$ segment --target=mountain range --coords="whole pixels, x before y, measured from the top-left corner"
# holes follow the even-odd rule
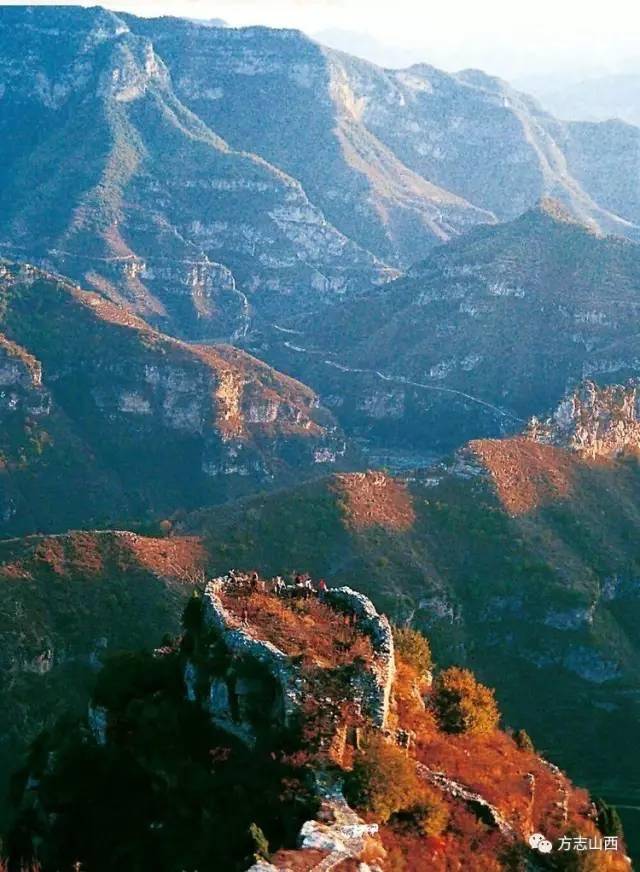
[[[640,307],[640,128],[621,121],[560,121],[510,84],[472,69],[450,75],[425,64],[388,70],[324,46],[298,32],[165,17],[145,19],[100,8],[0,6],[0,570],[2,724],[0,783],[43,728],[51,731],[33,753],[64,732],[64,717],[83,718],[104,664],[116,651],[157,648],[143,663],[167,656],[172,686],[157,686],[166,713],[192,726],[183,690],[180,616],[186,596],[233,567],[275,576],[308,571],[334,585],[354,584],[396,623],[426,631],[440,666],[470,666],[494,688],[507,725],[529,729],[537,746],[590,788],[626,806],[630,850],[637,851],[640,767],[619,752],[634,745],[640,687],[639,579]],[[487,768],[459,770],[486,788],[506,754],[514,808],[523,802],[513,779],[530,762],[542,784],[554,770],[521,754],[511,738],[495,733]],[[455,821],[477,833],[489,870],[509,867],[494,827],[467,815],[466,804]],[[9,805],[0,797],[3,831]],[[405,703],[420,697],[414,682]],[[248,768],[260,758],[240,755]]]
[[[213,27],[178,19],[144,19],[81,7],[3,7],[0,13],[1,171],[0,239],[6,256],[26,259],[70,277],[116,301],[123,301],[158,327],[187,336],[221,340],[244,334],[250,312],[268,320],[324,300],[338,300],[421,259],[430,247],[480,224],[513,218],[545,196],[556,196],[574,215],[602,230],[636,238],[640,219],[640,190],[626,180],[639,151],[635,127],[558,122],[505,83],[473,70],[451,76],[424,65],[393,72],[325,48],[297,32]]]
[[[638,633],[638,464],[630,455],[629,428],[613,443],[621,419],[637,430],[640,412],[635,391],[592,393],[570,398],[573,416],[564,408],[543,432],[499,440],[476,440],[430,469],[394,477],[378,471],[343,473],[181,517],[168,538],[150,538],[123,532],[84,532],[10,540],[2,543],[0,577],[3,629],[6,759],[17,759],[26,741],[66,712],[82,713],[101,662],[116,650],[161,642],[162,633],[176,632],[181,602],[206,577],[263,566],[265,575],[290,575],[304,567],[333,587],[350,583],[370,596],[380,610],[427,633],[439,665],[472,665],[479,678],[493,686],[507,725],[526,728],[538,748],[598,794],[632,809],[625,812],[631,848],[638,850],[634,812],[640,793],[640,772],[632,753],[621,760],[619,748],[633,746],[640,684],[640,659]],[[584,452],[577,445],[586,428],[606,446],[605,453]],[[24,614],[30,615],[29,632],[21,629]]]
[[[525,724],[537,746],[599,794],[629,807],[627,831],[637,852],[640,771],[633,753],[620,755],[620,748],[632,747],[637,723],[640,682],[638,548],[640,475],[636,459],[584,456],[572,449],[521,437],[498,440],[476,440],[435,467],[391,478],[379,472],[344,474],[302,486],[278,497],[255,498],[224,517],[215,511],[196,513],[184,529],[203,537],[213,573],[230,564],[246,568],[261,564],[267,573],[304,567],[333,584],[350,582],[370,595],[380,609],[421,629],[429,637],[438,662],[472,664],[480,679],[497,688],[497,697],[509,725]]]
[[[640,246],[625,239],[602,235],[577,221],[555,201],[546,200],[511,222],[477,228],[458,239],[433,249],[427,259],[414,265],[405,276],[329,309],[291,319],[260,335],[246,337],[250,347],[278,367],[313,385],[350,433],[380,444],[396,444],[416,450],[448,450],[471,438],[517,432],[531,415],[547,414],[585,378],[596,379],[599,383],[622,382],[638,373],[640,354],[636,325],[640,300]]]

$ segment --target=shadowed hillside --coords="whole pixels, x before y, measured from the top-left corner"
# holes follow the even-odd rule
[[[564,449],[524,439],[474,442],[452,460],[401,482],[373,473],[339,476],[270,498],[253,499],[224,515],[214,510],[194,517],[191,528],[203,532],[212,567],[263,565],[267,571],[306,569],[337,584],[349,578],[395,619],[409,622],[427,631],[439,661],[468,663],[494,687],[509,724],[527,726],[536,742],[574,775],[601,793],[621,794],[633,805],[640,795],[640,772],[632,756],[619,757],[619,747],[632,747],[640,688],[639,579],[640,475],[636,460],[584,460]]]
[[[548,862],[528,843],[532,832],[544,832],[549,853],[564,838],[599,839],[598,869],[615,871],[629,868],[616,813],[573,785],[563,772],[536,753],[526,732],[509,735],[498,728],[500,716],[492,692],[465,669],[434,669],[427,640],[415,631],[394,629],[366,597],[347,586],[321,591],[235,572],[209,581],[186,605],[181,633],[153,652],[130,652],[108,659],[96,678],[87,717],[67,717],[33,743],[25,765],[13,778],[14,818],[5,843],[11,871],[19,868],[19,858],[40,860],[44,872],[79,862],[94,870],[204,868],[279,872],[370,868],[386,872],[428,868],[445,872],[454,864],[476,870],[569,868],[560,854]],[[296,629],[295,637],[281,630],[287,625]]]
[[[409,275],[336,308],[322,310],[305,319],[291,318],[286,331],[272,330],[248,344],[258,355],[315,387],[348,431],[380,445],[399,445],[415,450],[454,449],[468,439],[518,432],[530,415],[546,415],[585,377],[602,384],[621,382],[638,374],[640,354],[636,325],[640,302],[640,246],[615,237],[603,237],[577,221],[556,202],[547,200],[511,223],[476,229],[461,239],[438,248],[410,270]]]
[[[63,713],[83,713],[102,659],[111,652],[160,644],[163,635],[177,630],[185,596],[202,576],[204,552],[197,538],[151,539],[124,532],[98,532],[79,532],[53,537],[31,537],[0,542],[0,670],[3,703],[0,728],[4,739],[0,750],[1,794],[0,814],[5,815],[7,780],[29,741],[42,729],[51,727]]]
[[[330,414],[319,408],[313,391],[241,351],[226,345],[190,345],[157,332],[127,309],[64,280],[32,268],[0,262],[0,352],[0,417],[3,427],[0,437],[0,532],[6,534],[59,531],[72,526],[123,526],[299,479],[343,458],[348,449]]]

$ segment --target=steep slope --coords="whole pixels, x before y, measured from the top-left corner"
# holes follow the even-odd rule
[[[34,258],[114,298],[123,297],[144,316],[188,335],[222,339],[247,330],[247,299],[258,314],[276,320],[285,310],[310,308],[318,299],[335,300],[372,280],[385,280],[391,273],[384,263],[403,268],[434,245],[479,224],[512,218],[545,196],[557,196],[574,215],[600,229],[636,238],[640,221],[639,185],[628,182],[637,148],[636,128],[559,122],[505,83],[473,70],[450,76],[424,64],[398,71],[383,69],[316,44],[298,32],[258,28],[235,29],[170,18],[146,20],[96,9],[4,7],[0,15],[1,169],[2,199],[0,233],[6,253]]]
[[[0,262],[0,329],[4,337],[0,345],[2,488],[0,498],[2,534],[59,530],[69,526],[107,526],[115,520],[140,520],[286,482],[302,474],[317,474],[318,464],[335,462],[347,449],[331,417],[318,407],[313,391],[230,346],[191,346],[158,333],[124,308],[37,269]]]
[[[629,184],[622,164],[607,163],[611,185],[623,194],[618,198],[607,197],[599,181],[607,177],[596,149],[608,133],[597,125],[566,124],[545,113],[535,101],[500,80],[471,69],[452,76],[423,63],[404,70],[384,70],[368,62],[317,45],[299,33],[261,28],[203,30],[178,20],[128,20],[133,30],[148,35],[171,70],[177,93],[188,106],[237,148],[248,148],[295,176],[338,228],[386,260],[412,263],[416,248],[454,236],[478,222],[513,218],[545,196],[556,196],[581,220],[591,220],[602,229],[638,237],[638,183]],[[615,153],[623,163],[628,152],[621,137],[616,139]]]
[[[571,123],[564,125],[563,149],[566,155],[568,167],[572,175],[592,196],[603,207],[637,224],[640,216],[640,182],[637,175],[637,169],[640,156],[640,127],[613,120],[599,123]]]
[[[638,851],[636,809],[640,795],[640,770],[632,753],[621,759],[619,748],[633,746],[640,688],[638,561],[640,473],[636,460],[611,458],[630,447],[631,419],[617,441],[595,437],[614,433],[619,409],[629,409],[621,388],[578,394],[556,419],[564,426],[551,439],[548,424],[530,437],[475,441],[448,462],[411,476],[392,478],[380,472],[343,474],[195,514],[181,524],[189,535],[152,540],[121,533],[83,533],[9,541],[0,548],[7,688],[6,726],[17,754],[23,740],[61,709],[46,702],[62,683],[81,707],[90,674],[85,662],[108,638],[108,648],[119,647],[122,633],[134,647],[159,630],[155,617],[175,607],[184,585],[201,579],[199,566],[211,574],[262,566],[268,575],[308,570],[334,585],[351,583],[364,591],[395,620],[410,622],[428,633],[439,664],[464,663],[495,687],[507,724],[529,730],[537,746],[595,792],[622,805],[632,845]],[[305,656],[305,618],[286,619],[263,604],[245,616],[238,605],[237,619],[255,621],[274,643],[298,646],[296,654]],[[158,605],[138,617],[137,585],[159,592]],[[314,630],[313,656],[325,656],[326,638]]]
[[[498,730],[498,714],[491,692],[463,670],[440,672],[432,683],[429,645],[419,634],[397,634],[367,598],[349,587],[330,589],[322,596],[296,596],[294,587],[275,595],[270,580],[257,580],[251,592],[249,577],[212,579],[185,609],[183,634],[158,651],[129,653],[111,660],[98,675],[87,718],[67,719],[34,742],[26,765],[14,780],[17,817],[5,843],[12,861],[37,856],[46,872],[79,862],[95,870],[205,868],[279,872],[366,868],[394,872],[409,868],[489,870],[563,868],[545,864],[529,842],[532,833],[543,831],[548,853],[561,850],[561,838],[599,839],[598,869],[627,870],[624,841],[602,848],[615,819],[603,819],[586,794],[530,747]],[[448,716],[468,704],[481,720],[454,727]],[[462,680],[459,699],[446,706],[443,685]],[[287,626],[297,629],[298,639],[280,631]]]
[[[495,220],[492,215],[411,171],[362,121],[363,108],[367,101],[387,98],[374,92],[378,79],[384,82],[387,74],[371,66],[372,89],[364,96],[354,96],[352,89],[358,61],[323,48],[299,32],[261,28],[203,30],[178,19],[128,20],[132,29],[149,37],[170,70],[179,99],[236,148],[255,152],[300,180],[312,200],[319,205],[330,221],[348,236],[390,263],[409,264],[415,259],[414,251],[459,233],[476,223]]]
[[[42,729],[51,727],[65,712],[84,713],[100,662],[110,652],[160,644],[164,634],[177,632],[184,599],[199,578],[205,555],[199,542],[194,538],[148,539],[127,532],[74,533],[53,537],[36,537],[0,542],[1,688],[2,696],[0,766],[0,819],[5,820],[7,779],[27,745]]]
[[[407,166],[437,184],[492,212],[501,220],[512,219],[545,196],[559,199],[580,221],[590,221],[602,230],[638,238],[638,215],[616,214],[599,201],[585,174],[578,180],[567,158],[567,142],[573,130],[582,133],[582,125],[568,126],[543,111],[533,99],[513,89],[505,82],[477,70],[467,70],[451,76],[422,63],[391,74],[385,97],[367,103],[364,119],[368,127],[386,143]],[[572,143],[589,169],[599,165],[598,157],[589,147],[588,126],[581,147],[578,136]],[[614,179],[624,179],[622,167],[615,167]],[[637,186],[631,185],[630,201],[635,202]]]
[[[0,236],[6,252],[40,262],[128,305],[166,329],[209,338],[228,337],[246,329],[249,297],[256,307],[274,316],[281,309],[307,305],[307,298],[335,296],[385,273],[375,259],[336,230],[310,202],[298,182],[254,155],[233,149],[181,103],[172,90],[169,73],[148,39],[133,33],[123,19],[102,9],[4,7],[0,14],[0,68],[2,72],[0,179],[2,190]]]
[[[494,227],[479,228],[459,240],[434,250],[428,258],[411,269],[407,277],[337,308],[306,319],[289,321],[289,334],[275,330],[252,347],[270,362],[312,384],[335,409],[344,427],[380,441],[401,443],[419,450],[456,447],[469,438],[517,431],[532,414],[548,414],[571,388],[586,377],[604,383],[636,376],[640,366],[640,345],[636,325],[640,302],[640,246],[615,237],[602,237],[577,222],[554,201],[546,201],[514,221]]]
[[[639,572],[637,541],[640,530],[640,471],[635,461],[587,460],[572,451],[522,438],[476,441],[450,462],[399,481],[377,473],[345,475],[314,483],[278,497],[254,499],[230,513],[210,512],[196,516],[187,529],[203,531],[212,571],[228,566],[264,566],[267,572],[306,570],[337,585],[350,579],[395,620],[409,620],[429,635],[439,663],[465,662],[494,687],[508,723],[527,726],[537,745],[593,790],[636,808],[640,794],[640,768],[632,754],[621,757],[619,749],[632,746],[640,700]],[[630,811],[631,834],[639,830]]]

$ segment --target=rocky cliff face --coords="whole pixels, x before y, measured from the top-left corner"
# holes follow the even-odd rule
[[[411,263],[416,250],[457,234],[475,223],[494,220],[493,215],[410,170],[364,122],[364,105],[389,99],[383,88],[388,76],[381,70],[322,48],[298,32],[250,28],[238,30],[202,29],[185,22],[131,21],[132,28],[149,36],[169,67],[176,92],[185,104],[236,148],[249,149],[299,179],[312,201],[319,205],[329,220],[347,236],[389,263]],[[367,91],[357,94],[361,82]],[[365,83],[362,74],[366,68],[369,75]]]
[[[590,380],[565,399],[551,417],[543,421],[535,419],[528,426],[527,435],[537,440],[570,448],[589,458],[603,457],[612,458],[622,455],[637,455],[640,448],[640,401],[637,381],[632,381],[624,385],[612,385],[600,387]]]
[[[7,335],[0,346],[2,393],[0,414],[5,422],[2,475],[8,486],[4,494],[4,532],[93,522],[128,513],[174,511],[177,507],[224,499],[236,493],[280,482],[306,468],[309,473],[342,460],[347,444],[329,415],[318,407],[314,392],[231,346],[191,346],[156,332],[125,308],[37,270],[4,265],[0,280],[3,294],[2,328]],[[45,516],[27,499],[36,487],[51,500]],[[85,474],[92,485],[76,491],[76,477]],[[93,491],[93,483],[107,480],[105,490]],[[69,477],[59,477],[61,463],[70,471]]]
[[[142,22],[127,18],[133,30],[148,35],[167,64],[181,100],[237,147],[249,148],[299,179],[310,196],[340,230],[387,261],[409,264],[416,260],[416,250],[455,236],[478,223],[515,217],[546,195],[560,198],[574,214],[607,230],[636,235],[638,220],[637,186],[624,186],[625,174],[612,161],[603,166],[595,143],[609,142],[607,150],[623,160],[638,152],[606,125],[566,124],[548,115],[532,100],[498,79],[473,70],[450,75],[422,63],[405,70],[383,70],[370,63],[314,44],[298,32],[251,28],[235,30],[197,28],[187,22],[158,20]],[[612,199],[604,189],[618,188],[622,196]]]
[[[319,46],[297,32],[212,27],[174,19],[143,20],[102,10],[4,7],[0,19],[1,181],[4,199],[0,225],[4,253],[26,258],[68,275],[113,300],[121,300],[163,329],[208,339],[228,339],[246,334],[253,316],[273,320],[321,302],[336,302],[373,281],[384,281],[435,245],[482,223],[511,218],[544,196],[555,195],[579,218],[597,228],[636,238],[639,218],[637,191],[627,183],[628,138],[596,125],[569,125],[553,120],[532,101],[499,81],[472,71],[452,76],[424,65],[392,72]]]
[[[242,147],[235,150],[176,98],[166,66],[147,37],[135,33],[123,19],[105,10],[71,10],[43,13],[36,7],[3,12],[0,28],[0,63],[2,71],[3,190],[6,197],[1,227],[5,250],[19,257],[26,251],[31,259],[74,278],[114,300],[126,300],[131,308],[171,330],[209,338],[227,338],[245,331],[250,299],[271,316],[303,297],[335,298],[384,272],[374,257],[336,230],[308,198],[299,182]]]
[[[379,729],[385,729],[389,720],[395,668],[393,637],[388,619],[377,612],[370,600],[348,587],[334,588],[322,596],[319,608],[307,608],[307,598],[297,599],[295,588],[285,589],[280,598],[264,596],[249,615],[246,596],[251,589],[248,575],[239,580],[233,576],[219,577],[208,582],[203,597],[201,633],[211,633],[211,640],[222,645],[227,655],[222,661],[218,653],[214,658],[202,656],[202,646],[195,645],[195,658],[187,661],[184,671],[187,697],[203,705],[216,725],[230,732],[252,747],[265,738],[260,732],[294,729],[304,715],[308,700],[321,693],[322,676],[318,669],[325,663],[326,654],[315,657],[313,651],[305,652],[302,662],[294,641],[275,629],[278,617],[294,621],[297,617],[309,625],[315,621],[317,633],[327,632],[326,624],[349,618],[357,622],[352,647],[359,636],[368,641],[366,656],[346,655],[349,671],[345,684],[364,716]],[[262,684],[248,670],[242,676],[238,664],[252,663],[264,671],[265,678]],[[254,609],[262,607],[274,610],[273,625],[266,622]],[[332,747],[338,737],[337,732],[325,742],[324,748]],[[257,587],[263,591],[273,583],[261,581]],[[265,696],[265,682],[272,684],[271,692]],[[326,694],[334,693],[327,682]],[[334,703],[328,696],[324,702]],[[315,602],[315,593],[308,596]]]

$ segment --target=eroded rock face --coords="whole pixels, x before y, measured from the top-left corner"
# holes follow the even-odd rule
[[[314,868],[318,872],[339,867],[345,861],[359,861],[367,842],[377,837],[379,828],[378,823],[367,823],[349,806],[344,797],[340,779],[334,777],[329,773],[315,772],[316,787],[321,803],[316,818],[307,821],[302,825],[298,837],[298,847],[301,862],[305,862],[304,851],[319,851],[326,855]],[[290,868],[289,863],[276,857],[273,864],[261,860],[251,866],[247,872],[286,872]],[[378,865],[370,867],[365,862],[358,862],[358,869],[362,872],[383,872]],[[377,842],[379,849],[384,853],[381,843]]]
[[[0,421],[5,425],[0,436],[0,460],[12,478],[0,493],[0,529],[3,518],[14,532],[28,532],[27,520],[34,512],[30,492],[21,500],[20,472],[43,487],[48,475],[56,494],[45,493],[44,503],[72,505],[85,497],[105,506],[98,511],[121,518],[127,516],[122,482],[137,503],[136,518],[147,510],[170,514],[178,508],[214,503],[304,474],[314,475],[318,464],[339,465],[348,448],[332,416],[320,407],[316,393],[230,345],[192,345],[159,333],[125,307],[34,268],[1,262],[0,289],[4,300],[0,321]],[[62,461],[66,470],[93,464],[98,468],[90,474],[79,471],[77,475],[100,485],[79,490],[69,481],[70,496],[61,496],[68,478],[52,474]],[[90,525],[80,504],[65,526]],[[51,531],[51,520],[32,520],[35,529]]]
[[[253,151],[299,179],[310,198],[336,227],[387,263],[413,264],[416,252],[465,232],[477,224],[515,216],[552,191],[580,218],[632,235],[640,218],[636,188],[621,181],[634,172],[638,150],[637,137],[604,125],[565,124],[545,114],[535,102],[503,82],[475,70],[451,75],[422,63],[405,70],[386,69],[312,43],[299,32],[257,28],[233,29],[197,28],[185,22],[131,21],[132,29],[149,37],[170,70],[176,92],[186,105],[235,147]],[[510,169],[496,178],[495,165]],[[609,158],[603,169],[600,152]]]
[[[527,433],[534,439],[569,448],[587,457],[614,457],[627,453],[637,454],[640,450],[640,404],[639,381],[633,380],[624,385],[610,385],[602,388],[592,381],[585,382],[579,389],[562,401],[552,416],[544,421],[534,419],[530,422]]]
[[[557,195],[571,212],[593,226],[637,239],[640,207],[634,186],[625,183],[637,163],[638,137],[611,126],[560,123],[507,84],[476,71],[450,75],[423,64],[396,72],[326,49],[297,32],[256,28],[217,28],[177,19],[144,20],[99,9],[4,8],[0,25],[0,179],[7,207],[0,218],[3,242],[16,258],[27,249],[30,257],[132,307],[164,329],[218,341],[246,334],[252,312],[275,319],[322,301],[337,301],[371,281],[384,281],[437,245],[482,224],[514,217],[545,195]],[[498,279],[488,293],[519,296],[525,287]],[[496,164],[510,169],[496,178]]]
[[[48,391],[42,386],[42,368],[40,362],[23,348],[0,333],[0,419],[6,416],[14,416],[19,413],[38,417],[48,415],[50,407],[50,397]]]
[[[254,638],[244,627],[238,627],[221,602],[218,593],[224,586],[224,581],[215,580],[208,583],[204,595],[203,625],[216,633],[231,656],[235,660],[255,662],[272,678],[277,690],[277,696],[271,700],[272,727],[288,727],[300,709],[303,697],[303,685],[302,676],[289,657],[270,642]],[[257,699],[263,691],[260,680],[236,676],[232,671],[210,678],[207,705],[213,722],[251,744],[256,742],[255,728],[248,717],[247,698]],[[235,694],[235,705],[231,701],[231,694]]]
[[[340,611],[345,611],[356,616],[357,625],[361,631],[370,637],[374,652],[374,659],[371,672],[363,671],[353,679],[362,698],[363,709],[378,728],[385,728],[388,717],[395,670],[395,663],[393,637],[390,624],[387,617],[378,613],[373,604],[366,596],[348,587],[327,590],[326,600],[333,607]]]
[[[335,298],[386,273],[371,253],[338,230],[308,196],[298,181],[250,150],[245,143],[235,150],[177,97],[168,68],[150,38],[132,27],[134,20],[102,10],[42,14],[36,9],[5,14],[0,22],[0,83],[3,88],[2,142],[11,130],[24,149],[16,154],[8,144],[0,156],[0,180],[9,205],[0,219],[3,237],[16,256],[27,247],[32,259],[128,305],[158,326],[189,337],[227,342],[243,334],[249,325],[250,305],[272,316],[315,298]],[[46,188],[24,182],[30,157],[27,141],[41,154],[47,153]],[[35,141],[17,132],[24,123],[40,131]],[[60,154],[60,129],[66,142],[74,142],[74,154]],[[63,165],[68,157],[73,163],[73,185]],[[15,51],[22,40],[29,45],[29,51]]]
[[[198,700],[198,686],[207,685],[206,697],[201,700],[215,723],[250,744],[254,744],[258,737],[251,715],[258,701],[265,717],[265,727],[274,729],[290,727],[301,713],[306,694],[311,692],[307,679],[297,661],[268,640],[257,637],[255,629],[240,622],[224,606],[221,597],[230,583],[228,579],[220,578],[209,581],[204,592],[203,625],[221,642],[231,658],[231,665],[221,672],[206,674],[207,667],[188,661],[183,672],[187,699]],[[369,599],[347,587],[328,590],[323,600],[338,612],[352,615],[360,632],[369,637],[373,651],[372,663],[353,666],[350,682],[352,698],[364,716],[377,728],[383,729],[386,725],[390,707],[395,665],[392,631],[388,619],[378,613]],[[240,663],[257,665],[270,680],[271,692],[265,693],[265,680],[238,669]]]

